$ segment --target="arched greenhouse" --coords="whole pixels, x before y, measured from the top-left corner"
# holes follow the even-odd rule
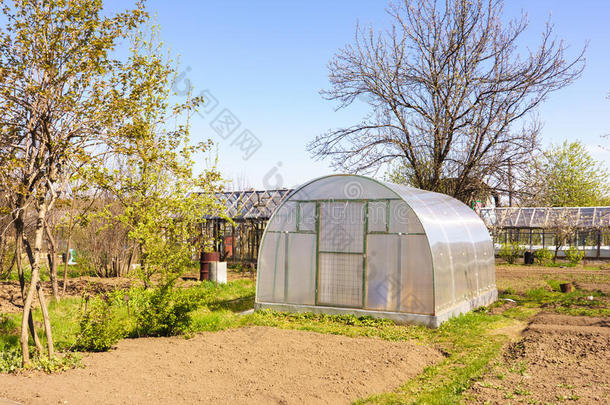
[[[497,300],[495,281],[494,248],[486,227],[477,214],[463,203],[446,195],[379,181],[357,175],[333,175],[311,181],[294,190],[274,212],[265,230],[259,252],[256,300],[256,308],[268,308],[285,311],[307,311],[337,314],[344,313],[389,318],[399,322],[424,324],[434,328],[451,317]]]

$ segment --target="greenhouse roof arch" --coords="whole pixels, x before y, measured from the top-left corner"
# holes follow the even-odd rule
[[[434,327],[453,316],[494,301],[497,297],[495,282],[494,248],[485,224],[474,211],[459,201],[446,195],[381,181],[358,175],[330,175],[313,180],[295,189],[274,212],[265,230],[259,252],[256,307],[282,310],[333,313],[348,313],[388,318],[407,323],[420,323]]]

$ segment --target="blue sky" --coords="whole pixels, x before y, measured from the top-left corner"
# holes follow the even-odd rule
[[[276,186],[291,187],[312,178],[333,172],[327,161],[314,162],[304,146],[317,135],[329,129],[351,124],[360,119],[366,110],[365,106],[357,106],[345,111],[335,112],[333,103],[322,99],[318,91],[328,86],[326,63],[339,48],[352,41],[357,21],[382,28],[390,21],[384,11],[386,1],[358,0],[309,1],[233,0],[182,1],[148,0],[148,10],[156,15],[162,30],[162,37],[174,56],[180,55],[180,67],[184,73],[178,86],[182,86],[188,79],[197,94],[201,93],[211,101],[212,113],[196,115],[193,120],[193,140],[214,139],[218,148],[219,166],[226,178],[232,179],[235,187],[249,186],[270,188]],[[587,66],[581,79],[571,86],[553,94],[540,110],[540,117],[544,124],[542,144],[559,143],[565,140],[582,140],[598,160],[610,161],[610,154],[599,148],[602,134],[610,133],[610,101],[606,97],[610,90],[610,1],[506,0],[505,17],[518,16],[523,8],[529,15],[530,27],[523,39],[525,44],[536,43],[550,14],[559,38],[563,38],[570,47],[569,54],[574,54],[588,41]],[[220,123],[213,120],[219,115],[224,118],[229,112],[239,125],[224,126],[224,139],[211,127]],[[246,160],[240,146],[255,145],[252,136],[260,141],[260,147]],[[111,8],[121,8],[125,3],[116,2]],[[198,163],[200,169],[206,165],[203,157]],[[236,128],[232,134],[225,130]]]

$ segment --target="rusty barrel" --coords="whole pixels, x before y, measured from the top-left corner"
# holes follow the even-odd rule
[[[220,252],[202,252],[200,256],[200,281],[206,280],[210,280],[210,263],[214,262],[218,262],[220,259]]]

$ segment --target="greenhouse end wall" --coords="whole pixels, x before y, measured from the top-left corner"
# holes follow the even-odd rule
[[[493,245],[484,224],[475,213],[459,201],[444,195],[378,181],[361,176],[335,175],[314,180],[295,190],[274,213],[265,230],[259,253],[256,307],[282,310],[333,313],[348,313],[388,318],[401,322],[420,323],[435,327],[450,317],[496,300]]]

